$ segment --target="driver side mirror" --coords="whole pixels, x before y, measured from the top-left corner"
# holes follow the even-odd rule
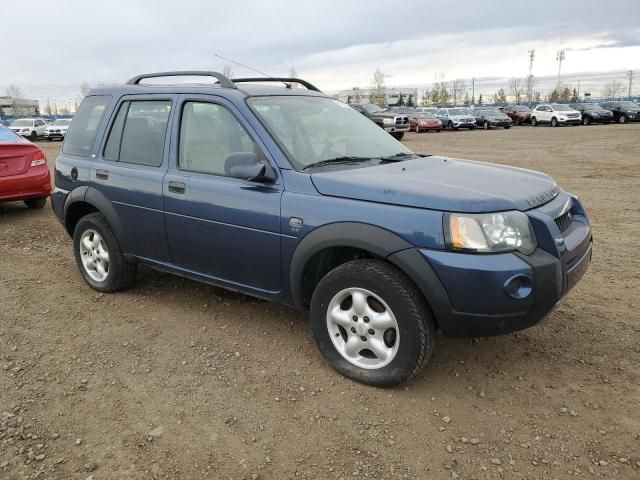
[[[244,180],[270,182],[275,181],[275,175],[271,167],[268,163],[259,161],[257,155],[252,152],[237,152],[226,156],[224,169],[227,176]]]

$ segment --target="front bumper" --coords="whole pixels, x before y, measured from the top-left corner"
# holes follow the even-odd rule
[[[582,123],[582,119],[579,117],[577,118],[572,118],[558,119],[559,124],[580,124]]]
[[[384,130],[390,133],[392,133],[409,132],[410,128],[410,124],[405,124],[407,125],[397,125],[383,126]]]
[[[45,134],[45,138],[64,138],[65,136],[65,132],[46,132]]]
[[[530,216],[538,241],[538,247],[530,256],[518,253],[484,254],[458,253],[440,250],[410,249],[394,253],[388,259],[406,272],[423,292],[440,328],[445,336],[456,337],[469,337],[499,335],[525,329],[538,323],[548,316],[561,299],[574,287],[586,272],[591,261],[592,249],[591,227],[580,205],[576,202],[574,225],[561,234],[550,212],[537,211]]]
[[[476,126],[475,122],[469,122],[467,121],[463,122],[459,122],[453,121],[453,124],[454,128],[475,128]]]

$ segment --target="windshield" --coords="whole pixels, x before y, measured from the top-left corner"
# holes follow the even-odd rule
[[[529,107],[525,106],[517,106],[519,107],[514,107],[513,111],[518,112],[530,112],[531,110]]]
[[[325,97],[299,96],[250,97],[248,103],[263,122],[287,154],[294,167],[300,170],[313,163],[339,157],[363,157],[370,158],[394,156],[401,153],[412,154],[409,150],[370,120],[363,116],[343,102]]]
[[[20,127],[28,127],[32,126],[33,123],[32,120],[22,119],[18,120],[14,120],[16,121],[12,122],[11,126]]]
[[[58,126],[66,126],[70,125],[71,121],[70,119],[57,119],[53,124],[53,125]]]
[[[432,119],[437,117],[433,114],[434,113],[429,112],[420,112],[415,115],[416,117],[424,119]]]
[[[605,110],[598,104],[583,104],[584,111],[585,110]]]
[[[452,116],[457,115],[467,115],[468,113],[463,109],[449,109],[448,112],[448,114]]]
[[[483,115],[502,116],[503,114],[502,112],[496,109],[489,109],[487,110],[482,110],[479,112],[483,114]]]
[[[362,105],[362,108],[369,113],[375,113],[379,112],[384,111],[382,108],[377,105],[373,104],[366,104]]]
[[[555,111],[571,111],[574,109],[568,105],[560,104],[554,104],[552,106]]]
[[[640,109],[640,106],[637,104],[631,101],[622,101],[618,103],[624,108]]]

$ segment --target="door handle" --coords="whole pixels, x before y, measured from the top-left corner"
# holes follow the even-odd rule
[[[186,188],[185,183],[182,182],[170,181],[168,185],[168,188],[169,192],[180,194],[184,194],[186,190]]]
[[[96,172],[96,178],[106,180],[109,178],[109,171],[101,169],[97,169]]]

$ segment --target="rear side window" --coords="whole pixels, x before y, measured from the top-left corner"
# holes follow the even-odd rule
[[[91,154],[93,145],[97,135],[98,129],[106,111],[106,108],[111,100],[111,96],[107,95],[101,96],[89,96],[84,99],[74,116],[66,136],[63,148],[63,153],[73,155],[87,156]]]
[[[133,164],[157,167],[162,165],[165,140],[168,120],[171,109],[171,101],[135,101],[122,103],[119,109],[110,131],[103,155],[106,160],[116,161]]]

